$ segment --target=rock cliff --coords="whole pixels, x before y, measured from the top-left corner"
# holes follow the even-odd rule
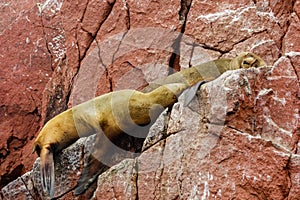
[[[196,99],[186,108],[180,103],[174,106],[170,114],[164,114],[151,131],[154,136],[147,138],[145,150],[136,159],[127,159],[110,169],[99,177],[95,199],[155,199],[214,199],[297,199],[300,191],[299,125],[300,31],[299,25],[300,2],[292,0],[270,1],[193,1],[189,0],[155,1],[112,0],[100,1],[93,0],[69,1],[52,0],[39,3],[28,1],[22,3],[6,0],[1,5],[3,19],[0,24],[1,57],[0,80],[0,134],[0,175],[1,199],[44,199],[39,183],[39,161],[35,155],[31,155],[31,146],[42,125],[54,116],[67,108],[109,91],[127,88],[141,89],[149,82],[177,70],[220,57],[233,56],[242,51],[251,51],[261,56],[272,68],[241,70],[226,73],[216,80],[201,87]],[[63,199],[73,198],[72,192],[81,171],[88,144],[92,142],[92,138],[82,139],[64,151],[58,159],[56,197]]]
[[[272,68],[265,68],[231,71],[227,72],[217,79],[202,86],[197,95],[189,105],[185,107],[182,103],[184,94],[179,98],[179,103],[175,104],[170,114],[164,112],[152,127],[149,136],[145,141],[144,150],[137,158],[124,160],[99,176],[97,189],[94,195],[95,199],[194,199],[202,198],[207,199],[297,199],[300,190],[299,183],[299,156],[297,150],[299,143],[299,136],[298,111],[299,103],[297,98],[298,86],[298,79],[293,68],[286,59],[282,59]],[[57,159],[55,197],[62,199],[81,199],[73,195],[73,190],[81,173],[83,164],[93,142],[95,136],[81,139],[65,150]],[[38,158],[32,170],[8,185],[1,190],[5,199],[48,199],[41,189],[39,166]],[[281,82],[288,82],[283,88]]]

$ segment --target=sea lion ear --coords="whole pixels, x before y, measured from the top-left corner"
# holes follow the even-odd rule
[[[38,156],[40,156],[40,150],[41,150],[38,144],[35,142],[33,145],[32,151],[32,155],[34,152],[37,152]]]
[[[35,152],[36,148],[37,145],[34,143],[32,148],[32,152],[31,153],[33,154]]]

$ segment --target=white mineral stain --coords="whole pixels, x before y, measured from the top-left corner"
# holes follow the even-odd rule
[[[198,200],[198,197],[196,195],[198,191],[198,186],[196,185],[194,185],[190,193],[190,195],[188,199],[188,200],[192,200],[197,199]]]
[[[273,91],[273,89],[269,88],[270,89],[263,88],[265,89],[260,90],[256,98],[258,99],[259,98],[262,96],[266,95]]]
[[[27,36],[25,41],[28,45],[30,42],[30,40]]]
[[[241,15],[245,12],[249,11],[251,9],[255,8],[254,6],[251,6],[247,7],[242,7],[235,10],[227,9],[221,12],[212,13],[203,15],[199,15],[196,19],[196,20],[201,19],[199,20],[203,20],[208,23],[214,22],[221,18],[222,19],[226,17],[228,18],[232,18],[231,22],[228,24],[232,24],[238,21],[240,21],[241,17]]]
[[[267,77],[267,80],[271,80],[269,81],[273,80],[288,79],[295,79],[296,81],[297,77],[298,76],[289,76],[281,75],[279,76],[275,76]]]
[[[206,200],[210,195],[208,182],[206,180],[204,183],[204,189],[203,194],[201,198],[201,200]]]
[[[282,62],[286,61],[289,62],[289,60],[284,56],[280,57],[273,65],[275,67],[271,70],[273,71],[273,69],[279,66]]]
[[[38,3],[36,4],[38,8],[40,14],[46,9],[48,9],[51,13],[55,14],[55,13],[60,11],[62,6],[63,2],[61,2],[57,0],[47,0],[43,3]]]
[[[58,62],[65,54],[66,52],[66,48],[64,44],[64,38],[65,40],[64,33],[65,32],[61,31],[61,34],[57,35],[57,36],[52,38],[52,42],[48,42],[48,45],[52,51],[52,52],[55,56],[54,62]]]
[[[256,14],[261,17],[265,17],[270,19],[272,21],[278,23],[279,22],[278,19],[277,19],[272,11],[269,12],[257,11]]]
[[[282,133],[288,135],[290,137],[292,137],[292,131],[289,131],[282,128],[272,120],[272,118],[268,116],[264,116],[264,118],[268,124],[274,128],[275,128]]]
[[[196,19],[196,20],[200,19],[208,22],[214,22],[220,18],[224,17],[225,16],[229,16],[235,14],[236,11],[234,10],[224,10],[223,12],[211,13],[212,14],[199,15]]]
[[[251,51],[256,48],[262,45],[265,45],[269,43],[273,44],[276,43],[272,40],[263,40],[259,41],[259,42],[252,45],[250,49],[250,51]]]
[[[253,177],[253,182],[256,182],[258,180],[256,176]]]
[[[274,153],[282,157],[290,157],[291,154],[290,153],[285,153],[281,151],[275,150],[273,150]],[[288,152],[290,151],[281,146],[281,148],[285,149],[287,152]]]
[[[293,57],[300,56],[300,52],[290,51],[292,52],[289,52],[285,53],[285,56]]]
[[[275,94],[276,95],[272,96],[272,99],[280,103],[284,106],[286,105],[286,99],[284,98],[279,98],[276,91],[275,90]]]
[[[217,196],[222,196],[222,190],[220,189],[218,189],[217,194]]]

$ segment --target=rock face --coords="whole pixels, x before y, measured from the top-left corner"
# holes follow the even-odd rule
[[[0,132],[1,136],[0,141],[0,189],[10,182],[31,169],[36,156],[32,156],[30,152],[32,141],[39,129],[41,119],[42,107],[42,99],[43,91],[52,74],[51,63],[51,57],[48,52],[44,39],[42,21],[36,16],[37,10],[33,9],[34,2],[30,1],[26,1],[26,3],[17,4],[13,1],[6,1],[1,4],[1,9],[6,13],[1,21],[0,34],[0,41],[1,45],[0,52],[0,89]]]
[[[51,0],[39,3],[28,1],[22,3],[6,0],[0,7],[4,14],[0,26],[0,89],[0,177],[1,199],[47,199],[41,190],[39,176],[39,159],[34,163],[36,156],[30,154],[33,141],[43,124],[54,116],[67,108],[109,91],[128,88],[140,89],[153,80],[167,75],[173,71],[220,57],[233,56],[242,51],[251,51],[261,56],[272,68],[266,69],[229,72],[202,87],[196,99],[186,108],[180,103],[174,106],[170,116],[166,114],[155,124],[150,136],[146,141],[143,153],[135,159],[127,159],[102,174],[98,180],[98,187],[93,196],[97,199],[189,199],[298,199],[300,191],[299,125],[300,33],[300,2],[292,0],[266,1],[196,1],[186,0],[176,1],[114,0],[98,1],[94,0],[74,1]],[[73,198],[73,191],[82,168],[82,164],[92,138],[82,139],[64,151],[58,159],[56,197],[67,199]]]
[[[216,80],[202,86],[194,100],[186,108],[181,102],[185,95],[181,96],[179,103],[175,104],[170,115],[163,114],[153,126],[152,135],[165,134],[156,140],[147,139],[146,149],[136,159],[127,159],[100,175],[98,179],[98,186],[94,194],[94,199],[192,199],[205,198],[228,199],[232,198],[245,199],[297,199],[300,191],[299,184],[299,155],[297,149],[299,133],[298,116],[295,109],[299,107],[297,100],[298,79],[292,66],[286,64],[284,58],[280,63],[272,68],[268,68],[228,71]],[[65,150],[57,159],[55,197],[61,197],[61,199],[78,199],[71,194],[79,177],[84,156],[88,155],[84,149],[90,147],[93,142],[93,136],[87,139],[83,138]],[[31,171],[2,189],[3,199],[33,199],[38,198],[47,199],[41,188],[38,159]],[[289,93],[286,92],[286,88],[279,86],[281,81],[288,81]],[[286,70],[294,71],[288,76],[277,76],[286,72]],[[284,119],[290,123],[281,124],[279,118]],[[277,112],[281,113],[280,118]]]

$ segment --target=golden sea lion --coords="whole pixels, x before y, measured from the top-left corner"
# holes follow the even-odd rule
[[[266,66],[266,63],[257,55],[253,53],[249,52],[241,52],[238,56],[231,59],[229,58],[224,58],[218,59],[211,61],[185,69],[156,81],[154,83],[150,83],[146,88],[141,91],[148,92],[162,85],[172,83],[185,83],[192,86],[201,81],[210,81],[216,79],[220,75],[226,71],[252,67],[257,68],[257,67]]]
[[[74,142],[80,137],[103,131],[108,139],[113,139],[123,132],[123,128],[130,130],[130,126],[150,124],[151,118],[156,119],[162,110],[161,107],[165,108],[173,104],[177,101],[177,97],[188,87],[184,84],[176,83],[162,86],[148,93],[144,93],[133,90],[123,90],[109,93],[95,98],[65,111],[48,121],[42,129],[34,143],[33,150],[37,152],[41,160],[41,181],[43,190],[47,192],[51,198],[54,194],[54,163],[53,154],[58,152],[65,148]],[[130,113],[131,119],[126,118],[128,110]],[[114,106],[119,106],[116,108],[111,108]]]
[[[212,80],[216,78],[223,73],[228,70],[233,70],[241,68],[245,68],[265,66],[266,64],[260,57],[252,53],[246,52],[240,54],[236,57],[232,59],[220,59],[209,62],[180,71],[162,79],[150,84],[150,85],[141,91],[148,92],[154,90],[162,85],[176,83],[182,83],[186,85],[185,89],[194,85],[195,85],[201,81],[208,81]],[[91,154],[88,158],[88,161],[85,165],[81,176],[78,181],[78,185],[74,191],[75,195],[81,194],[91,186],[92,183],[95,188],[95,181],[99,174],[100,174],[106,170],[111,166],[117,163],[112,157],[118,154],[123,153],[118,149],[118,140],[113,138],[109,138],[109,140],[102,134],[98,134],[95,141],[94,148]],[[125,131],[124,134],[128,133],[132,134],[129,129]],[[165,99],[164,94],[161,94],[161,97]],[[172,106],[171,104],[168,106]]]
[[[53,198],[54,192],[54,167],[53,154],[58,152],[67,147],[81,137],[88,136],[95,133],[103,132],[109,140],[113,140],[123,134],[124,130],[128,131],[136,125],[146,125],[156,118],[164,108],[171,106],[177,101],[177,98],[184,90],[200,81],[209,81],[214,79],[226,71],[242,68],[257,67],[264,66],[265,62],[258,56],[252,53],[243,53],[232,59],[220,59],[216,60],[183,70],[167,77],[155,83],[151,84],[141,92],[133,90],[124,90],[109,93],[95,98],[65,111],[48,121],[42,129],[34,143],[33,150],[37,152],[41,160],[41,180],[43,189]],[[77,190],[74,192],[77,194],[83,193],[90,183],[99,173],[93,174],[99,165],[99,162],[94,162],[95,160],[89,158],[89,163],[85,166],[83,175],[80,179]],[[101,138],[103,134],[98,134],[96,139],[95,150],[101,152],[99,156],[105,156],[105,153],[108,148],[103,145],[98,145],[103,142]],[[128,118],[128,111],[131,116]]]

